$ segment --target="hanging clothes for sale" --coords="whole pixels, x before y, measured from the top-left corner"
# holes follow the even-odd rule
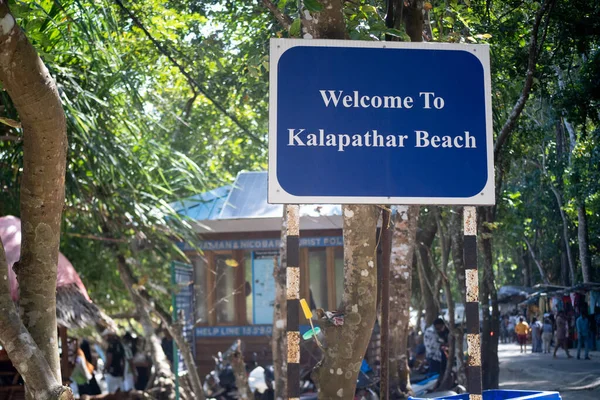
[[[542,316],[544,314],[548,311],[547,304],[547,298],[544,296],[540,296],[539,301],[539,310]]]
[[[600,292],[596,291],[592,291],[588,293],[590,298],[588,302],[589,308],[589,313],[590,315],[595,313],[595,309],[596,307],[600,307]]]
[[[551,307],[553,312],[556,313],[564,310],[562,299],[558,297],[553,297],[551,300]]]
[[[564,311],[568,313],[573,311],[573,305],[572,305],[570,296],[563,296],[562,300],[564,307]]]

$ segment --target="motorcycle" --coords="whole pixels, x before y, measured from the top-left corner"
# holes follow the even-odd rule
[[[217,357],[213,356],[215,363],[215,369],[206,375],[203,387],[205,394],[209,400],[235,400],[239,398],[239,393],[237,387],[236,388],[235,376],[232,366],[225,361],[230,353],[237,350],[237,343],[234,343],[224,354],[219,351]]]

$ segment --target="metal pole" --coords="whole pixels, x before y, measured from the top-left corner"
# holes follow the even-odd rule
[[[381,400],[389,400],[389,305],[390,301],[389,288],[390,269],[391,247],[391,231],[390,227],[391,211],[385,209],[382,214],[381,241],[382,257],[381,265],[382,271],[381,278],[381,345],[380,350],[381,354],[380,377],[380,394]]]
[[[466,303],[465,307],[468,351],[467,378],[467,389],[470,394],[469,400],[482,400],[482,380],[481,357],[481,342],[479,312],[479,290],[477,258],[477,220],[476,207],[470,206],[464,208],[463,212],[464,220],[464,258],[466,289]]]
[[[287,286],[287,373],[288,400],[297,400],[300,396],[300,344],[299,321],[300,278],[299,255],[299,205],[289,205],[286,207],[287,213],[287,266],[286,270]]]

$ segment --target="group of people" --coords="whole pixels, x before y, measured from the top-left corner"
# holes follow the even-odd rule
[[[556,358],[558,350],[562,348],[565,352],[568,358],[572,358],[569,352],[569,322],[564,312],[560,311],[555,318],[551,315],[545,316],[542,322],[536,318],[532,318],[530,326],[523,317],[519,317],[518,321],[514,326],[514,331],[517,341],[520,346],[521,353],[526,353],[529,337],[531,337],[532,349],[532,353],[542,353],[550,354],[551,345],[554,344],[554,348],[553,357]],[[591,329],[591,325],[588,316],[582,312],[578,316],[575,322],[575,329],[577,336],[577,359],[581,359],[581,350],[584,349],[584,359],[589,360],[589,353],[593,345],[594,336]],[[510,336],[512,325],[509,317],[504,317],[501,322],[501,336],[504,343],[510,341]]]
[[[107,392],[112,393],[119,391],[144,390],[149,382],[151,365],[149,358],[142,349],[143,345],[139,339],[128,333],[121,337],[111,330],[106,330],[101,334],[106,343],[106,349],[97,346],[96,350],[103,362],[103,369]],[[94,359],[88,340],[82,340],[76,353],[75,364],[70,377],[74,391],[80,395],[92,395],[103,394],[95,375],[97,364]]]

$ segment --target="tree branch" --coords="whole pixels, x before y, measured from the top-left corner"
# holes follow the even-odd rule
[[[536,70],[536,66],[541,47],[546,36],[546,32],[543,33],[542,38],[538,46],[538,41],[539,29],[543,18],[546,12],[550,13],[555,3],[555,0],[547,0],[538,11],[536,15],[532,31],[529,48],[528,66],[524,85],[520,96],[513,108],[509,116],[498,135],[494,148],[494,161],[498,160],[500,151],[508,138],[513,131],[517,121],[524,108],[532,89],[534,75]]]
[[[70,233],[68,232],[64,234],[67,236],[93,240],[100,241],[115,243],[128,243],[128,240],[124,239],[120,239],[104,237],[98,237],[100,236],[82,234],[74,233]]]
[[[23,127],[23,172],[20,189],[20,205],[22,224],[22,242],[20,260],[13,267],[19,282],[19,294],[22,321],[49,365],[43,373],[51,373],[57,382],[62,382],[57,343],[56,314],[56,285],[62,209],[64,204],[64,189],[67,145],[66,120],[61,101],[54,79],[11,14],[6,1],[0,2],[0,16],[3,28],[0,33],[0,81],[12,100]],[[25,373],[30,381],[37,371]],[[34,398],[45,399],[47,395],[40,394]]]
[[[271,12],[280,24],[288,31],[293,21],[290,17],[281,12],[277,6],[270,0],[262,0],[262,2]]]
[[[204,393],[196,367],[195,361],[188,343],[184,340],[181,319],[174,322],[169,312],[162,307],[147,291],[143,286],[137,284],[138,281],[134,275],[129,265],[122,254],[117,253],[117,264],[119,272],[124,283],[134,299],[134,301],[138,300],[147,308],[155,312],[166,327],[179,348],[190,373],[189,378],[196,399],[201,400],[205,399]],[[196,371],[195,374],[190,371]]]
[[[545,272],[542,267],[533,250],[533,248],[530,243],[526,236],[524,236],[524,240],[527,246],[531,256],[539,271],[544,284],[549,284],[549,281]]]
[[[0,342],[7,353],[14,366],[25,381],[28,392],[32,394],[34,399],[46,399],[44,392],[50,391],[54,397],[60,399],[61,394],[69,389],[63,387],[55,378],[53,374],[49,373],[50,367],[43,354],[22,322],[20,318],[10,295],[9,281],[6,276],[8,267],[3,245],[0,240]]]
[[[131,10],[126,7],[121,0],[115,0],[115,2],[132,20],[144,33],[159,51],[162,54],[176,67],[178,68],[181,74],[185,77],[194,93],[199,92],[217,108],[222,113],[227,117],[245,133],[249,137],[258,143],[261,147],[266,148],[266,144],[257,136],[248,130],[239,120],[236,116],[226,110],[224,106],[221,104],[201,86],[171,54],[162,44],[155,39]]]
[[[2,135],[4,136],[0,136],[0,141],[14,141],[18,142],[22,140],[21,137],[12,135]]]

